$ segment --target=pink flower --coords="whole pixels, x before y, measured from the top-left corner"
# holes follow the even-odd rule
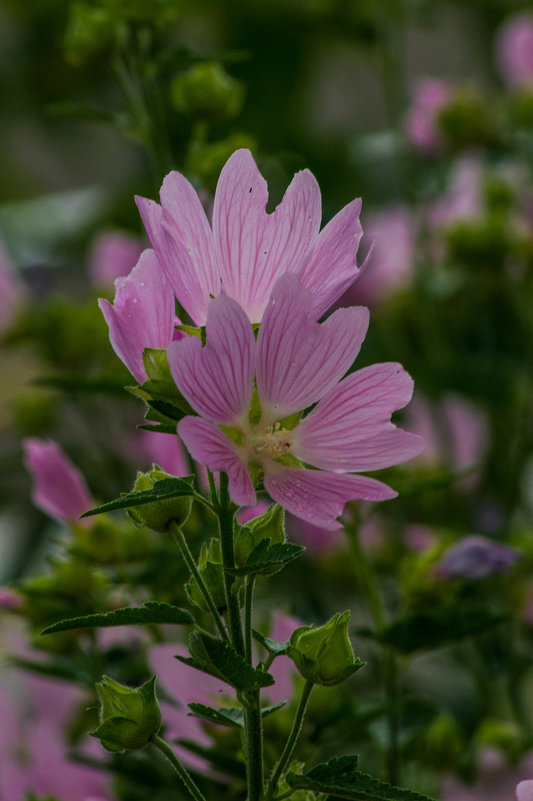
[[[89,271],[93,283],[97,285],[112,286],[115,280],[130,273],[140,258],[143,248],[141,241],[138,237],[120,231],[110,230],[97,235],[93,243],[89,259]]]
[[[533,801],[533,780],[525,780],[518,783],[516,787],[516,795],[517,801]]]
[[[57,443],[52,440],[42,440],[35,438],[28,438],[23,441],[25,456],[25,463],[33,478],[33,501],[37,506],[60,522],[77,521],[80,515],[92,507],[92,499],[84,479],[82,475],[66,456]]]
[[[210,302],[207,315],[207,346],[194,336],[171,344],[168,350],[169,366],[179,389],[200,416],[181,419],[177,430],[194,458],[212,469],[228,473],[231,498],[239,505],[253,506],[257,499],[247,466],[262,470],[266,490],[275,501],[300,518],[329,529],[339,528],[336,521],[347,501],[356,498],[375,501],[396,497],[394,490],[370,477],[351,475],[349,471],[376,470],[408,459],[421,452],[422,439],[396,428],[389,420],[392,412],[408,403],[412,393],[412,380],[399,364],[387,363],[365,368],[342,379],[357,355],[367,331],[369,314],[363,306],[336,310],[322,325],[314,321],[314,298],[294,274],[284,275],[276,282],[256,340],[248,316],[235,300],[223,295]],[[296,423],[303,409],[317,404],[305,418]],[[259,405],[252,401],[255,379]]]
[[[352,201],[333,218],[320,233],[321,213],[320,191],[315,178],[307,169],[295,175],[280,204],[271,215],[266,213],[268,197],[267,185],[248,150],[238,150],[230,158],[221,172],[214,200],[212,227],[209,222],[196,192],[184,176],[174,171],[166,176],[161,189],[161,205],[143,198],[136,198],[139,210],[162,269],[178,300],[198,327],[205,324],[210,298],[225,294],[237,301],[253,323],[260,322],[277,277],[289,272],[295,273],[312,295],[312,316],[316,320],[340,297],[358,274],[356,255],[362,231],[359,219],[361,204],[359,199]]]
[[[431,153],[437,152],[442,147],[442,137],[438,128],[437,120],[439,112],[450,102],[451,90],[447,83],[441,80],[427,78],[422,80],[416,85],[413,95],[412,103],[408,111],[405,123],[406,136],[414,147],[424,152]]]
[[[147,458],[150,466],[154,463],[158,465],[166,472],[175,476],[182,476],[187,475],[190,471],[186,453],[180,440],[176,435],[142,430],[138,430],[138,435],[140,442],[143,457]]]
[[[117,279],[114,306],[107,300],[99,298],[99,306],[108,325],[111,344],[116,353],[139,383],[144,383],[147,379],[142,357],[145,348],[166,348],[173,338],[176,319],[173,293],[159,267],[156,256],[152,250],[144,250],[136,266],[127,277]]]
[[[496,57],[505,83],[510,87],[533,86],[533,13],[526,12],[509,17],[501,27],[496,38]]]
[[[454,164],[450,174],[448,188],[436,201],[429,213],[429,221],[433,226],[446,228],[458,222],[473,221],[480,218],[483,213],[482,196],[483,166],[478,157],[468,156],[460,159]]]
[[[414,272],[414,227],[412,217],[406,208],[398,207],[367,214],[365,221],[365,241],[374,241],[375,245],[372,255],[372,267],[364,271],[360,279],[344,294],[340,302],[343,306],[361,303],[371,305],[376,305],[394,291],[408,284]]]
[[[530,753],[516,769],[511,770],[497,750],[487,748],[481,755],[477,782],[472,786],[467,786],[450,777],[445,778],[442,785],[440,798],[444,801],[512,801],[514,789],[517,783],[532,773],[532,757]],[[524,795],[523,797],[517,794],[518,801],[529,801],[533,796]]]
[[[468,535],[446,551],[434,567],[436,575],[443,578],[458,577],[470,579],[481,579],[504,572],[509,569],[523,557],[523,553],[502,543],[494,541],[480,535]]]

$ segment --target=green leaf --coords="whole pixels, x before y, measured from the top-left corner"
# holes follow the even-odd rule
[[[260,632],[252,628],[252,633],[255,640],[265,647],[269,653],[275,656],[282,655],[286,655],[289,646],[289,642],[279,642],[267,637]]]
[[[151,489],[138,492],[123,493],[121,497],[86,512],[81,517],[83,518],[94,515],[130,507],[181,496],[194,495],[194,490],[193,485],[195,477],[191,476],[167,478],[155,482]]]
[[[381,638],[383,642],[392,646],[403,653],[411,653],[418,650],[428,650],[440,647],[463,638],[481,633],[503,622],[508,616],[501,613],[495,613],[480,607],[463,607],[453,606],[418,613],[390,625],[383,633]]]
[[[32,379],[30,383],[37,386],[48,387],[70,393],[104,393],[120,395],[124,395],[125,389],[124,385],[109,380],[94,378],[90,378],[83,376],[43,376]]]
[[[349,755],[338,758],[333,758],[328,762],[317,766],[303,775],[290,772],[285,777],[288,784],[296,789],[305,789],[320,793],[330,793],[336,798],[350,799],[354,801],[433,801],[429,797],[410,790],[397,787],[381,781],[357,770],[358,757],[354,755]]]
[[[287,564],[295,559],[303,553],[306,547],[286,542],[280,542],[271,544],[270,537],[260,541],[250,555],[246,563],[243,567],[231,569],[229,572],[236,576],[241,576],[253,574],[271,574],[279,571]]]
[[[125,625],[162,624],[181,624],[190,625],[195,623],[193,616],[187,611],[171,604],[159,602],[148,602],[142,607],[121,608],[109,612],[89,615],[62,620],[46,628],[40,633],[44,635],[67,630],[98,627],[109,627]]]
[[[175,656],[178,660],[195,668],[218,678],[240,691],[250,691],[274,684],[274,678],[266,672],[252,667],[233,647],[223,640],[204,633],[195,631],[190,635],[188,645],[191,657]]]
[[[176,424],[173,425],[162,423],[158,424],[146,424],[138,425],[136,429],[144,430],[156,433],[160,433],[176,435]]]
[[[244,728],[244,713],[242,709],[237,707],[229,708],[221,708],[217,709],[206,706],[200,703],[193,702],[188,705],[191,711],[189,715],[214,723],[226,726],[233,727]],[[285,701],[275,705],[262,708],[261,713],[262,717],[266,717],[285,705]]]

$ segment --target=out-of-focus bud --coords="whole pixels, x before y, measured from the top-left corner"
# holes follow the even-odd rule
[[[490,105],[475,91],[468,89],[462,89],[461,91],[457,91],[453,99],[440,110],[437,116],[437,126],[449,148],[455,151],[460,151],[470,146],[485,144],[493,138],[494,132],[494,121]]]
[[[166,532],[172,522],[176,522],[181,527],[189,517],[192,501],[190,497],[184,496],[156,501],[128,508],[128,514],[137,524],[144,525],[153,530],[162,533]],[[142,492],[152,489],[156,482],[168,478],[174,478],[170,474],[166,473],[157,465],[153,465],[153,469],[148,472],[138,472],[132,492]]]
[[[33,478],[33,498],[35,505],[62,523],[75,521],[93,505],[90,494],[83,477],[66,456],[57,443],[52,440],[42,440],[35,438],[26,438],[23,443],[26,465]]]
[[[115,27],[112,16],[107,8],[83,2],[75,2],[70,5],[69,18],[64,39],[64,49],[67,60],[72,64],[77,66],[82,64],[106,51],[111,46],[114,37]]]
[[[244,89],[241,83],[229,75],[218,62],[196,64],[186,72],[177,76],[172,82],[171,89],[173,102],[176,109],[192,119],[213,123],[233,118],[239,114],[244,100]]]
[[[246,526],[240,526],[235,539],[235,561],[237,566],[241,567],[245,565],[249,557],[257,545],[263,540],[269,538],[272,544],[285,541],[284,518],[284,513],[283,508],[276,504],[272,504],[266,512],[253,520],[249,520]]]
[[[444,713],[435,717],[429,726],[424,737],[424,758],[441,770],[452,769],[457,762],[465,746],[461,730],[454,718]]]
[[[483,721],[478,730],[477,737],[481,745],[495,748],[505,755],[509,761],[516,761],[523,753],[524,739],[524,735],[517,724],[511,721],[494,718],[488,718]]]
[[[287,654],[294,662],[299,672],[305,679],[324,686],[332,686],[343,682],[353,673],[364,666],[364,662],[354,656],[353,650],[348,637],[348,625],[350,618],[350,612],[346,610],[343,614],[337,613],[329,622],[318,628],[311,626],[301,626],[292,633]]]
[[[226,600],[224,582],[224,576],[220,543],[218,539],[212,538],[209,544],[203,543],[198,564],[199,572],[209,591],[216,607],[220,611],[226,609]],[[185,587],[189,601],[207,612],[210,612],[203,595],[194,577],[193,576]]]
[[[99,739],[103,747],[112,752],[119,752],[143,748],[159,730],[162,724],[161,713],[155,692],[155,676],[137,689],[131,689],[105,676],[96,686],[101,703],[100,712],[100,726],[91,735]]]

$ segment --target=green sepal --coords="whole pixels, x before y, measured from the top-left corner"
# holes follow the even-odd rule
[[[57,632],[84,628],[109,627],[129,625],[164,624],[176,624],[191,625],[195,623],[195,619],[188,611],[167,603],[151,601],[145,603],[143,607],[129,607],[117,609],[106,613],[100,613],[72,618],[59,621],[45,628],[41,633],[42,635],[51,634]]]
[[[252,629],[252,634],[255,640],[261,644],[270,654],[275,656],[286,655],[289,647],[289,641],[285,642],[276,641],[264,635],[256,629]]]
[[[195,631],[189,636],[188,645],[191,657],[175,656],[178,660],[208,674],[220,679],[236,689],[245,692],[250,691],[274,684],[274,678],[268,673],[262,670],[254,669],[235,649],[223,640],[202,632]]]
[[[305,547],[297,544],[285,542],[271,544],[270,537],[260,541],[248,558],[244,566],[226,570],[234,576],[241,576],[258,574],[269,575],[277,572],[283,568],[284,566],[298,557],[305,551]]]
[[[319,627],[308,625],[298,627],[291,634],[287,655],[292,659],[301,675],[310,682],[324,686],[333,686],[343,682],[355,672],[364,667],[366,663],[354,656],[348,633],[350,614],[348,610],[343,613],[337,613],[325,624]]]
[[[183,324],[175,326],[175,329],[191,336],[195,336],[202,340],[202,329],[189,325]]]
[[[123,493],[120,498],[109,502],[86,512],[81,517],[83,518],[94,515],[163,500],[195,494],[194,485],[195,475],[167,478],[155,482],[151,489],[138,492]]]
[[[328,793],[337,798],[349,799],[353,801],[433,801],[429,797],[408,789],[400,788],[374,778],[357,770],[358,757],[354,755],[349,755],[332,759],[326,763],[320,764],[304,774],[289,772],[285,777],[288,785],[296,789],[304,789],[319,793]]]
[[[91,735],[99,739],[104,748],[112,752],[118,752],[143,748],[159,730],[162,724],[161,713],[155,692],[155,676],[138,688],[133,689],[119,683],[107,676],[103,676],[102,680],[95,686],[100,700],[100,726]]]
[[[216,607],[220,612],[226,608],[226,599],[220,542],[219,538],[212,538],[209,544],[203,543],[198,562],[198,570],[208,589]],[[196,580],[193,575],[185,587],[185,591],[190,602],[206,612],[211,612]]]
[[[273,503],[263,514],[251,520],[245,525],[238,527],[235,537],[235,562],[237,568],[243,568],[247,563],[249,558],[256,547],[262,540],[270,539],[270,544],[285,542],[286,538],[284,524],[284,511],[282,507]]]
[[[199,703],[193,702],[188,705],[191,711],[190,715],[209,722],[230,727],[244,728],[244,713],[241,707],[223,708],[216,709]],[[266,717],[285,705],[285,700],[275,705],[261,708],[261,717]]]

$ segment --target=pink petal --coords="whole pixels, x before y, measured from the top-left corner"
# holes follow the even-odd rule
[[[339,472],[358,471],[379,469],[403,462],[421,453],[424,447],[423,438],[397,428],[390,421],[391,413],[407,404],[412,395],[413,381],[401,366],[395,363],[371,365],[348,376],[326,395],[315,408],[293,431],[294,452],[297,457],[314,466]]]
[[[171,172],[165,177],[161,190],[161,206],[143,198],[137,198],[137,204],[150,239],[169,282],[178,300],[198,326],[205,325],[209,297],[219,296],[221,286],[219,273],[215,259],[212,234],[205,212],[195,190],[186,178],[178,172]]]
[[[355,199],[341,210],[325,227],[320,233],[313,251],[302,267],[297,272],[303,284],[313,293],[313,317],[317,320],[343,294],[356,278],[359,272],[356,258],[359,245],[363,233],[359,218],[361,210],[361,199]]]
[[[244,506],[253,506],[256,501],[256,495],[246,466],[238,454],[236,447],[217,426],[205,419],[189,416],[182,419],[178,425],[178,432],[194,459],[207,466],[213,471],[221,470],[228,474],[230,496],[235,503]]]
[[[173,377],[184,396],[198,413],[215,423],[232,424],[248,412],[253,388],[252,380],[253,376],[255,343],[252,327],[245,313],[232,298],[221,296],[209,304],[206,332],[206,346],[202,347],[200,338],[193,336],[172,343],[168,349],[168,360]]]
[[[318,324],[310,317],[313,300],[310,292],[305,290],[296,276],[288,274],[278,280],[266,310],[258,336],[257,388],[263,407],[263,414],[276,420],[303,409],[320,399],[342,378],[357,356],[368,327],[369,316],[367,308],[355,307],[337,310],[323,324]]]
[[[113,349],[139,383],[143,383],[147,378],[142,358],[144,348],[166,348],[173,336],[175,319],[175,307],[173,293],[161,270],[155,253],[151,250],[145,250],[129,276],[117,279],[114,305],[103,299],[99,299],[99,306],[109,327],[109,336]]]
[[[90,493],[82,475],[66,456],[57,443],[52,440],[42,440],[35,438],[26,438],[23,443],[25,454],[25,462],[33,480],[33,498],[35,505],[56,519],[62,522],[76,520],[93,505]]]
[[[518,783],[516,787],[516,795],[517,801],[533,801],[533,780],[526,780]]]
[[[331,530],[336,530],[340,526],[336,518],[342,514],[345,504],[349,501],[355,499],[371,501],[389,500],[398,494],[389,487],[374,479],[364,476],[331,473],[314,470],[285,467],[276,464],[274,469],[265,472],[264,480],[265,488],[274,500],[294,515],[302,519]]]
[[[223,169],[218,182],[213,209],[213,228],[216,251],[225,291],[239,302],[253,322],[260,322],[274,283],[279,276],[288,271],[299,272],[318,235],[321,215],[320,191],[314,176],[307,170],[296,173],[282,201],[272,214],[265,213],[268,197],[267,185],[248,150],[238,150],[230,158]]]
[[[139,238],[118,230],[107,230],[96,237],[92,245],[89,261],[89,272],[93,283],[97,285],[112,285],[116,279],[129,274],[139,259],[144,248]]]

